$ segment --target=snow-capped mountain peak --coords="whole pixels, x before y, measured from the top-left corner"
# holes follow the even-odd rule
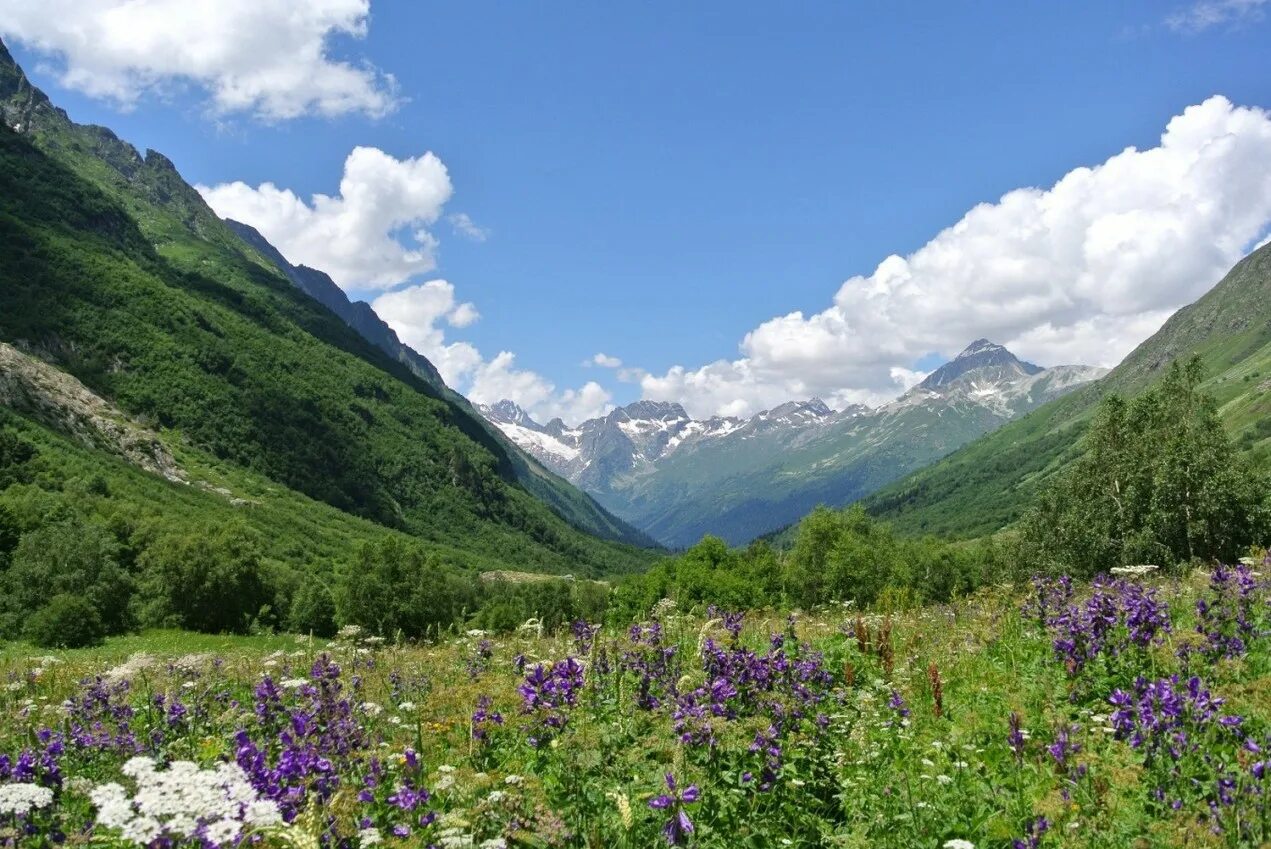
[[[978,339],[951,360],[928,375],[916,388],[924,391],[941,392],[952,384],[968,377],[982,382],[987,381],[995,383],[1010,382],[1042,372],[1042,367],[1019,359],[1007,349],[986,339]]]
[[[875,410],[855,403],[836,411],[819,398],[786,402],[745,419],[728,417],[692,418],[680,403],[644,399],[614,409],[605,415],[570,426],[558,418],[540,426],[517,404],[507,400],[478,410],[514,442],[546,466],[600,499],[602,503],[640,525],[640,510],[657,511],[656,504],[633,499],[632,493],[666,487],[675,493],[731,486],[742,469],[780,469],[783,488],[801,479],[816,480],[842,465],[859,461],[883,479],[893,467],[899,475],[907,457],[929,457],[951,449],[974,434],[999,425],[1080,384],[1101,376],[1104,370],[1078,366],[1040,367],[1017,358],[1008,349],[980,338],[901,397]],[[901,452],[882,466],[860,458],[892,450]],[[682,508],[692,514],[695,503],[691,497]]]
[[[542,426],[535,422],[524,409],[511,400],[503,399],[491,406],[477,405],[478,411],[487,419],[497,424],[511,424],[529,428],[538,431],[543,430]]]

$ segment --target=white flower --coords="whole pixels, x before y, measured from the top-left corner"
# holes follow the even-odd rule
[[[153,772],[155,767],[155,763],[153,759],[143,756],[135,756],[127,761],[122,768],[123,775],[138,779],[143,775],[147,775]]]
[[[956,838],[946,841],[943,845],[943,849],[975,849],[975,845],[970,841],[964,839]]]
[[[503,779],[507,785],[520,785],[524,780],[522,776],[515,774],[510,774]]]
[[[282,816],[276,803],[270,800],[257,800],[249,804],[244,814],[244,821],[258,827],[269,827],[281,824]]]
[[[53,802],[53,795],[51,790],[37,785],[26,783],[0,784],[0,814],[11,814],[26,815],[32,810],[45,808]]]
[[[951,777],[945,774],[940,774],[935,777],[938,782],[943,785],[947,785],[953,781]]]
[[[507,849],[508,845],[505,839],[496,837],[485,840],[480,844],[479,849]]]
[[[121,830],[122,835],[125,839],[142,846],[147,846],[160,836],[162,828],[158,821],[149,817],[138,817],[124,824]]]
[[[398,709],[403,712],[412,712],[416,710],[416,704],[409,701],[405,701],[398,705]]]
[[[487,796],[487,801],[493,804],[501,803],[506,797],[506,793],[504,791],[495,789],[491,791]]]
[[[280,686],[285,689],[292,690],[300,689],[309,683],[307,679],[299,678],[291,678],[280,681]]]
[[[241,824],[233,819],[224,818],[210,823],[206,828],[206,839],[218,846],[231,843],[238,838],[241,830]]]
[[[378,829],[371,827],[360,830],[358,836],[360,849],[368,849],[381,843],[382,839],[381,833]]]

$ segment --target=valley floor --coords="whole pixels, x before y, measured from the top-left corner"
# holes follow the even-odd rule
[[[555,635],[538,633],[532,621],[512,635],[460,634],[439,644],[396,646],[349,631],[332,641],[304,636],[217,637],[162,630],[111,639],[98,649],[46,653],[15,642],[0,648],[0,846],[103,845],[235,845],[249,833],[266,846],[385,846],[494,847],[804,846],[995,847],[1257,846],[1271,839],[1265,754],[1271,743],[1271,611],[1265,578],[1243,567],[1177,576],[1130,575],[1084,587],[1046,580],[1025,594],[1000,586],[953,604],[882,616],[840,606],[808,613],[681,611],[664,601],[649,621],[626,630],[578,624]]]

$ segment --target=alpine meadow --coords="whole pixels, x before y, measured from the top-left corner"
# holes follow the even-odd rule
[[[382,0],[0,0],[0,849],[599,849],[1271,847],[1271,52],[1271,3],[1243,0],[899,10],[862,4],[390,4]]]

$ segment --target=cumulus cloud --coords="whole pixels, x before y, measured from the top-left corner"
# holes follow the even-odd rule
[[[443,321],[455,327],[468,326],[479,317],[474,306],[469,302],[457,303],[453,285],[446,280],[434,280],[381,295],[371,303],[378,315],[396,331],[402,341],[432,361],[448,385],[456,386],[482,364],[479,350],[463,341],[447,343],[443,329],[438,325]]]
[[[484,242],[489,238],[490,233],[489,229],[479,226],[467,213],[460,212],[449,215],[448,220],[455,231],[473,241]]]
[[[1195,33],[1219,26],[1239,26],[1247,22],[1261,20],[1264,14],[1264,9],[1269,0],[1200,0],[1191,5],[1173,13],[1165,19],[1166,26],[1176,31]]]
[[[601,352],[594,355],[589,364],[611,369],[618,369],[622,367],[623,363],[621,359]]]
[[[397,332],[401,340],[432,361],[446,382],[477,403],[492,404],[504,399],[513,400],[538,420],[545,422],[556,416],[573,423],[605,413],[612,408],[610,393],[594,381],[576,389],[558,390],[554,384],[536,372],[516,368],[514,353],[503,351],[487,362],[476,347],[465,341],[447,342],[443,325],[465,328],[480,317],[472,302],[458,302],[453,284],[440,279],[382,294],[371,303],[376,313]]]
[[[57,59],[59,80],[64,86],[129,107],[148,92],[166,93],[178,86],[192,85],[207,92],[211,111],[217,114],[246,112],[267,120],[290,119],[305,115],[335,116],[353,112],[382,117],[396,105],[394,78],[367,64],[341,61],[331,57],[327,44],[333,36],[360,38],[367,34],[370,0],[114,0],[0,0],[0,33]]]
[[[218,215],[251,224],[288,257],[326,272],[344,289],[389,289],[436,268],[437,240],[427,228],[436,222],[454,191],[445,165],[432,153],[400,160],[374,147],[355,147],[347,157],[337,196],[316,194],[307,202],[292,191],[267,182],[254,188],[241,181],[197,188]]]
[[[835,404],[878,401],[896,395],[914,382],[913,364],[931,351],[950,357],[975,338],[987,337],[1036,362],[1114,365],[1179,307],[1202,295],[1265,232],[1271,217],[1271,115],[1260,109],[1238,107],[1217,95],[1170,120],[1157,146],[1144,150],[1128,148],[1098,165],[1074,169],[1049,188],[1021,188],[975,208],[911,255],[886,257],[871,273],[844,281],[827,309],[809,316],[799,311],[771,319],[744,335],[738,359],[717,361],[698,368],[673,367],[665,373],[638,375],[645,397],[680,401],[695,415],[751,413],[789,399],[818,395]]]

